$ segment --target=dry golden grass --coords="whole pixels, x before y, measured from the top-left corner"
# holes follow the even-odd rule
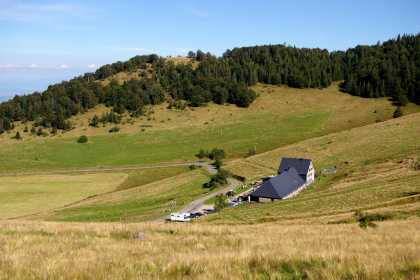
[[[420,279],[420,218],[411,218],[404,221],[380,222],[377,229],[362,230],[355,224],[325,225],[292,225],[274,224],[239,226],[218,226],[189,224],[100,224],[6,221],[0,221],[0,279],[150,279],[165,278],[185,279],[377,279]],[[142,241],[132,237],[138,232],[143,232],[147,235]]]
[[[120,72],[116,74],[115,74],[111,77],[106,79],[97,81],[103,85],[108,85],[111,79],[115,79],[119,84],[123,84],[124,81],[128,81],[134,78],[140,79],[139,74],[140,76],[141,72],[146,71],[146,70],[137,69],[130,73],[128,72]]]
[[[98,82],[104,85],[105,85],[109,84],[110,80],[110,79],[114,79],[120,83],[121,85],[124,81],[128,81],[134,78],[140,79],[139,75],[144,71],[151,69],[152,65],[148,63],[147,65],[147,69],[146,70],[142,69],[137,69],[130,73],[128,72],[120,72],[111,76],[110,78],[103,80],[99,80]],[[169,57],[165,58],[166,62],[172,61],[176,65],[180,63],[185,65],[189,63],[191,63],[192,66],[193,70],[197,68],[200,62],[195,60],[192,63],[190,58],[179,56],[181,57]],[[148,72],[148,76],[149,78],[153,75],[152,74]]]
[[[59,207],[81,200],[93,195],[96,195],[114,190],[126,179],[128,175],[123,173],[97,173],[95,174],[72,175],[64,174],[34,175],[6,177],[1,177],[0,184],[0,218],[4,219],[24,216],[50,210]]]
[[[168,57],[167,56],[166,61],[173,61],[175,65],[179,64],[180,63],[185,65],[192,62],[192,68],[195,69],[197,68],[200,62],[196,60],[192,61],[191,58],[180,56],[176,57]]]

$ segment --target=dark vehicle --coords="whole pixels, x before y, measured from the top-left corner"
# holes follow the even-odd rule
[[[263,179],[262,177],[262,182],[265,182],[273,178],[269,177],[264,177]]]
[[[194,213],[190,213],[190,217],[193,218],[199,218],[197,217],[199,216]]]
[[[204,212],[207,214],[213,214],[216,212],[214,210],[210,209],[204,209]]]
[[[193,213],[198,217],[205,215],[204,214],[197,212],[198,213]]]

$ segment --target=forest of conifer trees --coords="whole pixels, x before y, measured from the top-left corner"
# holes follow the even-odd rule
[[[72,116],[87,111],[99,103],[113,108],[112,119],[115,113],[122,114],[127,110],[132,117],[143,115],[142,107],[149,104],[158,104],[168,100],[175,102],[182,99],[187,101],[190,106],[196,107],[212,101],[218,104],[230,103],[242,107],[248,107],[257,97],[255,92],[248,88],[258,82],[275,85],[284,85],[297,88],[322,88],[330,86],[333,81],[342,81],[341,90],[348,93],[366,98],[391,97],[397,106],[403,106],[410,102],[420,105],[420,35],[404,35],[373,46],[359,46],[343,51],[332,51],[318,49],[298,48],[284,45],[274,45],[236,48],[227,51],[220,57],[200,51],[187,53],[192,61],[199,61],[198,67],[194,69],[192,63],[175,65],[173,61],[169,61],[155,54],[150,55],[136,56],[124,62],[118,62],[100,67],[95,73],[86,73],[82,76],[50,86],[42,93],[36,92],[28,95],[18,96],[0,105],[0,134],[13,128],[13,121],[36,121],[36,126],[51,127],[58,129],[71,129],[71,124],[65,120]],[[132,73],[135,69],[139,73],[137,77],[120,84],[112,77],[115,73],[124,72]],[[106,86],[97,80],[111,79]]]

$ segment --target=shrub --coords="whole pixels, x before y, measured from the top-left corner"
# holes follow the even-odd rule
[[[213,175],[211,178],[210,182],[205,184],[204,186],[205,188],[209,188],[212,190],[219,187],[220,186],[226,184],[227,182],[226,178],[231,177],[231,173],[228,171],[224,169],[219,169],[217,173],[218,174]]]
[[[400,106],[399,108],[398,106],[393,115],[393,118],[398,118],[403,116]]]
[[[226,154],[224,150],[222,149],[215,148],[209,153],[208,157],[213,160],[220,159],[220,160],[226,157]]]
[[[217,195],[216,200],[214,204],[214,208],[215,212],[221,212],[223,209],[228,207],[228,203],[226,195],[224,193],[220,193],[222,194]]]
[[[393,219],[393,215],[391,213],[387,213],[383,214],[377,213],[365,214],[360,211],[355,212],[355,214],[357,218],[358,223],[359,221],[359,227],[363,229],[367,229],[367,227],[377,228],[376,227],[378,226],[373,222],[376,221],[382,221],[389,220]]]
[[[190,170],[194,170],[198,168],[196,165],[190,165],[189,168]]]
[[[199,153],[196,155],[197,157],[201,159],[209,156],[209,151],[207,150],[206,152],[204,149],[200,149]]]
[[[11,138],[14,139],[20,140],[21,138],[19,131],[17,131],[15,136]]]
[[[250,149],[249,151],[245,156],[245,158],[252,156],[256,154],[256,151],[254,149]]]
[[[113,132],[117,132],[121,129],[120,128],[116,126],[112,128],[108,131],[112,133]]]
[[[216,169],[220,169],[223,164],[222,160],[218,158],[216,158],[215,162],[213,164]]]
[[[88,138],[84,135],[82,135],[82,137],[81,135],[77,141],[79,143],[87,143],[88,142]]]

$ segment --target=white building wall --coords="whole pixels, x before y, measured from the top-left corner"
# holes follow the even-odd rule
[[[306,178],[306,182],[309,183],[314,181],[315,175],[315,171],[313,166],[312,161],[311,161],[308,171]]]

